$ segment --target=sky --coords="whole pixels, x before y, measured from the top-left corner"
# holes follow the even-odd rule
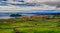
[[[9,10],[7,11],[11,10],[15,11],[20,10],[57,10],[58,9],[59,11],[60,7],[60,0],[25,0],[23,1],[30,2],[31,3],[32,1],[32,3],[35,2],[38,4],[38,3],[42,6],[36,7],[25,7],[15,6],[9,5],[9,7],[5,6],[0,6],[0,12],[6,10],[4,11]],[[11,1],[12,0],[9,0],[7,3]]]

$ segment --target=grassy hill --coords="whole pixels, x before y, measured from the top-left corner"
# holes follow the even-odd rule
[[[53,18],[50,19],[37,17],[32,17],[34,18],[17,18],[5,19],[0,19],[0,33],[14,33],[14,30],[12,30],[16,27],[19,32],[24,33],[60,33],[60,18],[51,19]]]

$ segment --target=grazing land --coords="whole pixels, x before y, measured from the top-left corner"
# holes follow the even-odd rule
[[[60,18],[50,18],[52,19],[48,18],[42,18],[38,17],[34,17],[32,18],[17,18],[5,19],[0,19],[0,33],[14,33],[14,30],[12,29],[16,28],[20,33],[60,33]]]

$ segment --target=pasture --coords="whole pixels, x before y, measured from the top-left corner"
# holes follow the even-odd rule
[[[14,33],[14,30],[12,30],[16,27],[19,32],[22,33],[60,33],[60,18],[50,19],[45,18],[35,17],[36,18],[32,17],[34,18],[17,18],[5,19],[0,19],[0,33]]]

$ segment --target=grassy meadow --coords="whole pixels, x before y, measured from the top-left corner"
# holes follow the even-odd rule
[[[60,33],[60,18],[53,18],[55,19],[51,18],[52,19],[46,18],[35,17],[31,18],[17,18],[5,19],[0,19],[0,33],[14,33],[13,27],[14,29],[16,27],[19,32],[22,33]]]

